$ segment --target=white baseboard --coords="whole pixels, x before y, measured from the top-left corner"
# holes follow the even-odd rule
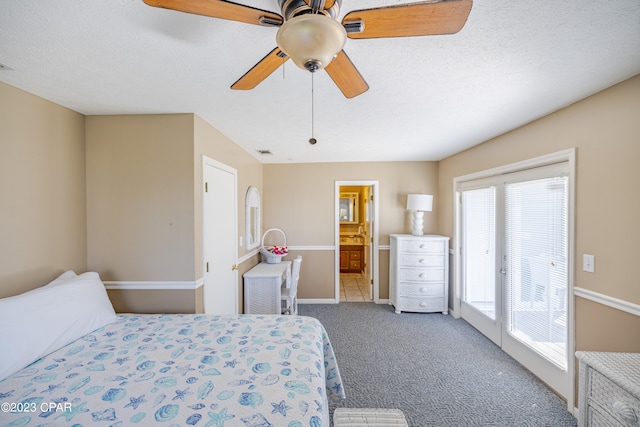
[[[338,302],[337,303],[335,299],[299,299],[297,304],[337,304]],[[377,301],[374,302],[377,304],[389,304],[389,300],[387,299],[381,299]]]
[[[337,303],[335,299],[299,299],[297,304],[335,304]]]

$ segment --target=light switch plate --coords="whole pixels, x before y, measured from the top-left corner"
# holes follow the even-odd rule
[[[587,254],[583,254],[583,271],[587,272],[594,273],[595,269],[595,259],[594,255]]]

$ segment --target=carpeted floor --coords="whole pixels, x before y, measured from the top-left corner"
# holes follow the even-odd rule
[[[337,407],[359,407],[396,408],[402,410],[410,426],[454,426],[458,427],[483,426],[577,426],[576,419],[566,410],[566,403],[508,355],[464,321],[437,313],[429,314],[404,313],[396,315],[391,306],[371,303],[347,303],[331,305],[299,305],[299,314],[317,318],[323,323],[335,350],[347,397]]]

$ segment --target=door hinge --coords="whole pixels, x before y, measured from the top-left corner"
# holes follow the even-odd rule
[[[371,279],[370,282],[371,285],[373,285],[373,279]]]
[[[209,262],[206,262],[206,272],[209,272]]]
[[[205,192],[208,192],[208,182],[205,182]]]

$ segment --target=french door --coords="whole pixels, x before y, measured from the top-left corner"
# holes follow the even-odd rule
[[[457,189],[459,195],[460,269],[461,283],[460,308],[461,316],[564,397],[572,394],[572,357],[569,344],[569,320],[572,316],[570,300],[570,188],[570,165],[568,161],[520,171],[496,175],[459,183]]]

